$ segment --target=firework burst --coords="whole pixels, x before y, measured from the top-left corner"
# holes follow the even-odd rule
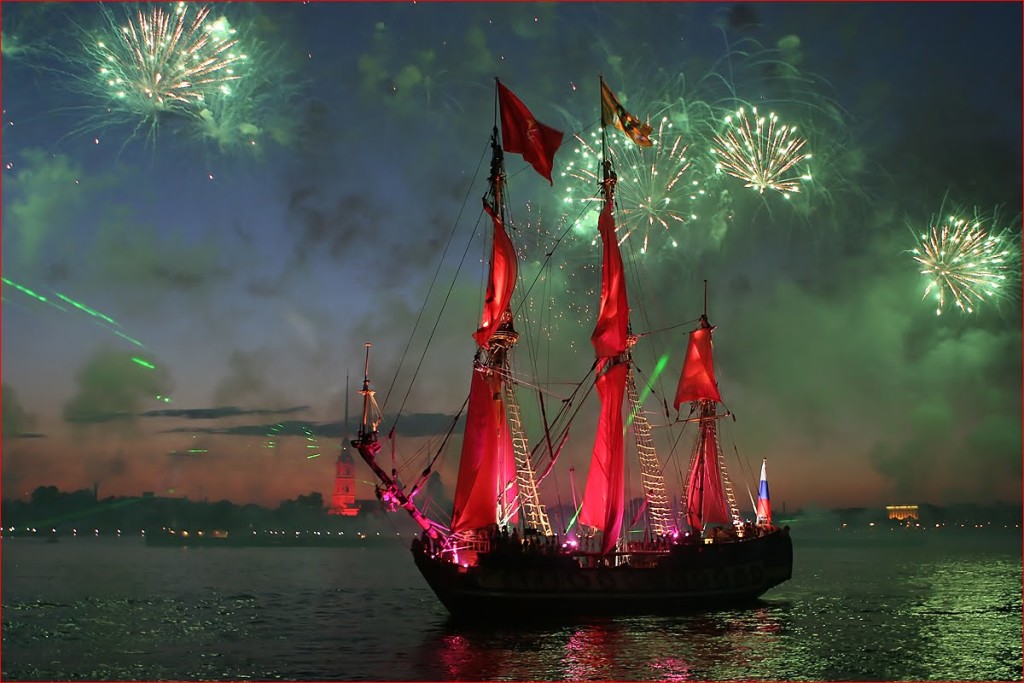
[[[200,5],[190,17],[190,5],[179,1],[171,12],[158,5],[147,11],[137,9],[127,23],[113,30],[103,39],[97,40],[88,55],[99,64],[97,72],[112,101],[129,112],[144,119],[167,113],[199,114],[208,96],[231,93],[231,82],[241,77],[234,70],[247,57],[238,50],[235,32],[224,18],[210,19],[210,8]]]
[[[946,305],[950,301],[965,313],[973,313],[981,301],[998,299],[1009,295],[1010,276],[1014,273],[1013,266],[1020,258],[1019,240],[1014,240],[1014,233],[1008,229],[992,231],[984,225],[988,221],[976,215],[974,221],[953,215],[931,226],[929,231],[918,236],[918,246],[912,250],[914,260],[922,266],[921,272],[928,280],[922,299],[934,294],[937,304],[936,314],[940,315]]]
[[[811,158],[810,154],[800,153],[807,140],[795,136],[796,128],[785,125],[777,126],[778,118],[774,113],[759,117],[756,107],[751,109],[754,120],[753,125],[744,108],[725,118],[728,128],[724,134],[714,136],[711,153],[718,159],[717,168],[734,177],[746,181],[745,187],[751,187],[763,194],[766,189],[776,190],[788,198],[790,193],[799,191],[801,181],[811,179],[809,172],[800,174],[796,167],[802,161]]]
[[[646,151],[621,135],[606,135],[606,143],[618,176],[616,188],[617,219],[620,245],[630,238],[642,238],[641,253],[648,253],[653,231],[665,234],[665,243],[672,247],[678,246],[674,230],[697,218],[693,208],[694,202],[705,193],[699,183],[686,177],[691,164],[682,135],[677,134],[669,117],[663,116],[656,133],[651,136],[654,145]],[[580,136],[575,136],[580,145],[575,149],[576,156],[565,168],[562,176],[581,182],[569,184],[563,201],[567,207],[584,207],[584,211],[574,225],[576,232],[587,234],[596,244],[595,227],[602,201],[597,191],[601,173],[600,132],[592,132],[589,142]]]

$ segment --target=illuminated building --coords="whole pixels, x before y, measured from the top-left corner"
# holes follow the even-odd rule
[[[359,508],[355,499],[354,461],[347,451],[343,448],[336,461],[336,474],[331,506],[328,511],[330,515],[354,516],[358,514]]]
[[[336,461],[336,468],[335,482],[331,506],[327,512],[332,515],[355,516],[359,513],[360,506],[356,503],[355,496],[354,461],[344,445],[349,441],[349,408],[348,397],[349,377],[346,375],[345,427],[341,450]]]
[[[898,520],[900,521],[910,519],[915,520],[919,519],[918,505],[888,505],[886,508],[889,520]]]

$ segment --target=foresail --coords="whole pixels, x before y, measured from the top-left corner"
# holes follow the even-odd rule
[[[455,493],[451,527],[452,533],[480,528],[497,523],[497,505],[503,489],[500,482],[504,474],[495,455],[498,451],[501,420],[504,410],[500,394],[500,379],[475,367],[472,376],[466,423],[458,476]]]

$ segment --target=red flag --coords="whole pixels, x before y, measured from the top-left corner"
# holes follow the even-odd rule
[[[639,146],[648,147],[653,145],[649,136],[653,128],[648,124],[642,122],[623,108],[614,94],[607,86],[602,79],[601,84],[602,106],[602,127],[613,125],[624,133]]]
[[[525,160],[531,164],[539,174],[553,184],[551,176],[554,155],[562,143],[563,133],[537,121],[518,97],[498,81],[499,100],[501,117],[503,149],[508,152],[521,154]]]
[[[484,209],[492,218],[494,230],[492,256],[481,324],[473,336],[480,347],[487,348],[490,339],[501,322],[501,318],[509,305],[517,277],[517,259],[514,246],[504,228],[502,220],[485,200]]]

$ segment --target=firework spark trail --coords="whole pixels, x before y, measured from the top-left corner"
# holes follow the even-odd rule
[[[655,144],[650,148],[642,149],[629,140],[616,135],[606,138],[610,156],[614,162],[618,176],[616,191],[618,214],[619,244],[623,243],[637,232],[643,235],[642,253],[647,253],[653,228],[665,229],[668,242],[673,248],[679,245],[671,230],[697,218],[692,209],[692,203],[704,192],[697,181],[685,182],[683,177],[691,166],[682,137],[673,130],[673,124],[668,116],[663,116],[655,135],[651,136]],[[593,202],[594,209],[588,217],[595,220],[601,204],[595,193],[600,184],[601,156],[594,146],[599,146],[599,133],[593,132],[589,143],[578,135],[577,159],[568,163],[562,176],[579,180],[587,190],[583,196],[577,198],[579,187],[570,182],[563,202],[568,205]],[[591,220],[575,227],[593,234]],[[596,244],[596,236],[591,241]]]
[[[229,83],[240,78],[233,68],[248,57],[235,49],[238,42],[226,19],[209,20],[209,7],[200,6],[189,20],[189,5],[180,1],[175,6],[173,15],[158,6],[146,12],[140,8],[124,26],[111,26],[103,39],[87,47],[88,57],[100,63],[98,72],[107,95],[129,114],[150,120],[163,113],[172,113],[199,116],[208,97],[230,93]]]
[[[751,110],[755,120],[753,127],[743,108],[724,119],[729,128],[724,134],[713,137],[712,154],[718,158],[717,168],[732,176],[746,181],[745,187],[751,187],[762,193],[767,189],[775,189],[788,198],[790,192],[799,192],[801,180],[810,180],[810,174],[784,176],[801,161],[811,158],[811,154],[799,153],[807,141],[794,135],[796,128],[785,125],[777,128],[778,118],[773,112],[766,117],[758,115],[756,107]]]
[[[1007,230],[993,234],[977,219],[971,221],[952,215],[944,221],[931,227],[930,231],[919,236],[917,248],[912,250],[914,260],[923,266],[921,273],[929,278],[922,300],[934,291],[937,301],[936,315],[941,315],[948,297],[965,313],[973,313],[976,306],[985,299],[996,299],[1005,295],[1004,290],[1015,254]]]
[[[289,433],[295,426],[279,422],[274,425],[266,434],[267,442],[264,447],[272,450],[278,448],[280,437],[293,436],[297,434]],[[306,441],[305,449],[307,450],[306,459],[314,459],[321,456],[321,449],[318,438],[308,425],[298,425],[298,428],[305,437]]]

